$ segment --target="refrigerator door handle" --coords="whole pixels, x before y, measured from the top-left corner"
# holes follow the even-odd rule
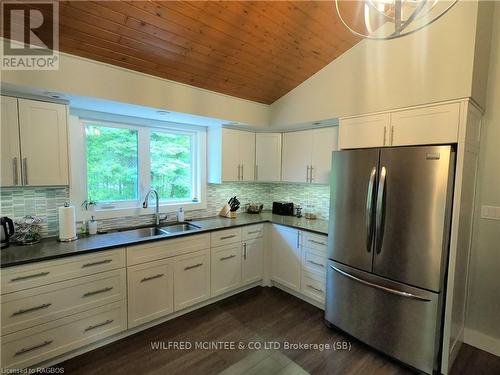
[[[365,285],[373,288],[382,290],[388,293],[396,295],[407,298],[428,302],[432,301],[425,297],[418,295],[382,286],[362,279],[348,273],[330,264],[330,268],[335,271],[346,277]]]
[[[372,247],[373,235],[373,196],[376,174],[377,170],[374,166],[371,171],[370,176],[367,193],[366,214],[365,212],[366,218],[366,226],[367,236],[366,247],[368,252],[370,252]]]
[[[387,170],[385,166],[381,167],[377,193],[376,214],[376,221],[375,225],[376,241],[375,245],[376,249],[376,253],[379,254],[381,251],[383,239],[383,233],[385,209],[385,198],[386,180]]]

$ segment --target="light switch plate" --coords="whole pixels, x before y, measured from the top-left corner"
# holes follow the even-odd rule
[[[500,220],[500,207],[483,205],[481,207],[481,218],[486,219]]]

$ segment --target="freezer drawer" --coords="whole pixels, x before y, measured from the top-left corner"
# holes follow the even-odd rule
[[[329,260],[327,274],[325,320],[344,331],[369,345],[415,368],[431,374],[437,365],[437,358],[441,317],[439,310],[439,294],[411,287],[382,278]]]

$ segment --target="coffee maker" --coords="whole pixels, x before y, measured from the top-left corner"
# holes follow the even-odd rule
[[[14,225],[13,220],[5,216],[0,218],[0,223],[1,227],[0,229],[1,245],[1,249],[7,248],[9,246],[9,242],[10,236],[11,238],[14,233]]]

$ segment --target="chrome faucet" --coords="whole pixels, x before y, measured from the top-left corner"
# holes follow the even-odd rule
[[[154,193],[156,198],[155,204],[155,225],[158,226],[159,226],[160,222],[159,205],[159,195],[157,191],[157,190],[151,188],[146,195],[143,204],[143,208],[148,208],[148,203],[150,194],[153,193]]]

